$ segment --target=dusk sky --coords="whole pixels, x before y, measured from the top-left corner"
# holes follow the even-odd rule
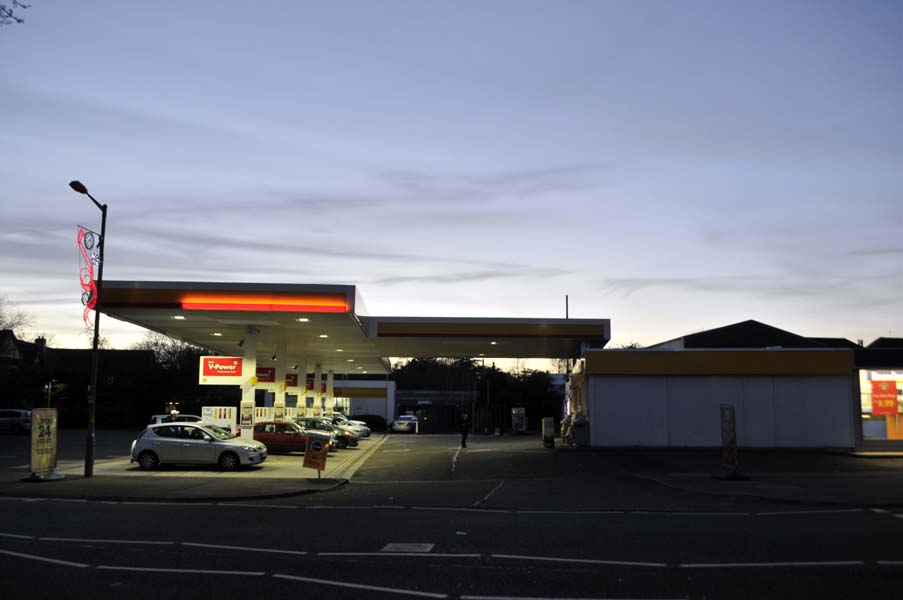
[[[371,315],[563,318],[568,293],[571,318],[611,318],[612,344],[651,343],[751,318],[807,336],[903,337],[903,3],[898,1],[614,2],[593,1],[149,2],[30,0],[23,24],[0,26],[0,93],[4,110],[0,142],[0,252],[0,293],[35,316],[30,332],[52,334],[56,346],[86,347],[78,278],[77,224],[100,230],[100,211],[67,185],[78,178],[109,210],[105,279],[356,284]],[[127,347],[142,338],[142,330],[107,318],[100,329],[114,347]]]

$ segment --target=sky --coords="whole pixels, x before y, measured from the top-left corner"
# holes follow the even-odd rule
[[[66,185],[77,178],[109,209],[104,279],[125,280],[356,284],[370,315],[564,318],[567,294],[570,318],[610,318],[613,344],[652,343],[752,318],[803,335],[864,339],[903,334],[903,3],[895,1],[501,1],[317,2],[269,1],[115,2],[32,0],[21,24],[0,27],[0,95],[3,107],[0,149],[0,294],[32,315],[31,334],[50,334],[55,346],[86,347],[78,276],[77,225],[100,230],[100,211]],[[144,337],[141,329],[106,318],[101,331],[113,347],[127,348]]]

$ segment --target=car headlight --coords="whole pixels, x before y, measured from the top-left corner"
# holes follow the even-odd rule
[[[249,446],[243,446],[242,449],[249,452],[258,452],[259,450],[258,448]]]

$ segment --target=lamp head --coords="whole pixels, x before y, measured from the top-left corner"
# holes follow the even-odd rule
[[[87,188],[78,180],[74,180],[69,183],[70,187],[75,191],[81,194],[87,194],[88,192]]]

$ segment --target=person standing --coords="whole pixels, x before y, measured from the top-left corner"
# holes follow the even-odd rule
[[[467,438],[471,425],[471,418],[469,413],[465,408],[462,412],[460,426],[460,430],[462,438],[461,441],[461,447],[466,449],[467,445],[466,442]]]

